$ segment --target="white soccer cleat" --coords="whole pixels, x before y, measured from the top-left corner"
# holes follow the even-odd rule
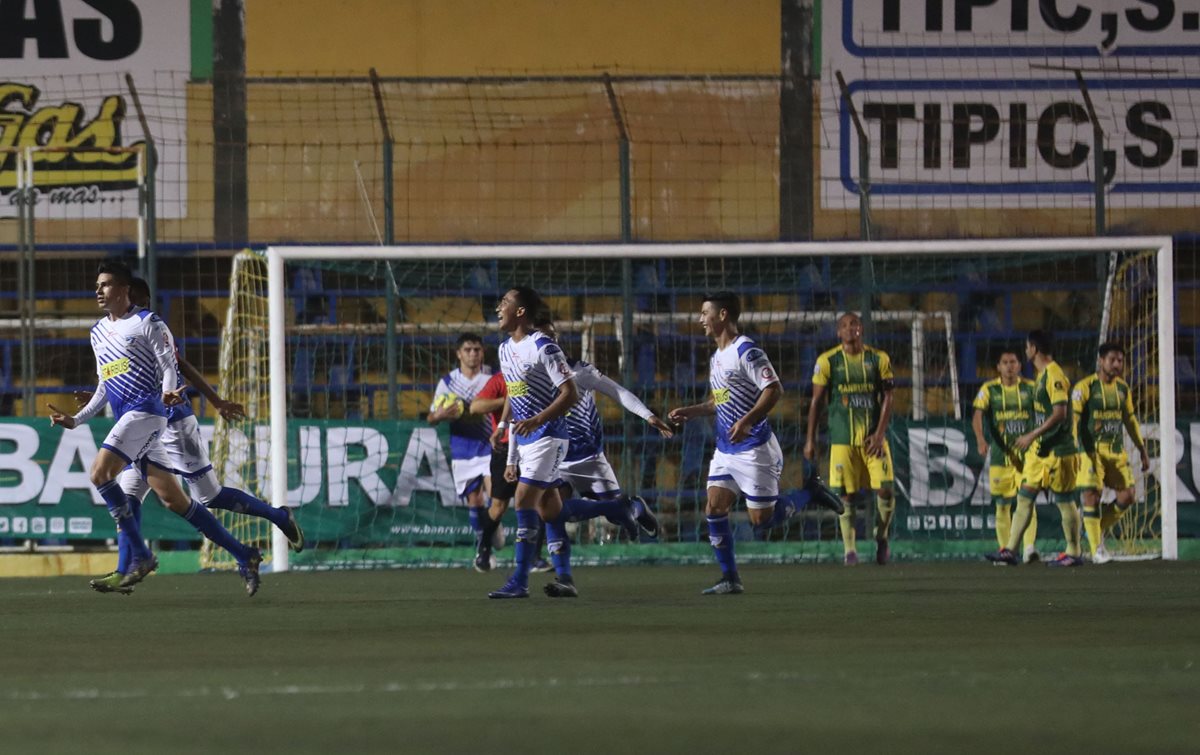
[[[1094,564],[1105,564],[1111,562],[1113,559],[1111,555],[1107,550],[1104,544],[1101,542],[1097,547],[1092,559]]]
[[[498,549],[503,548],[506,543],[506,532],[504,526],[501,524],[497,526],[492,535],[492,549]]]
[[[1023,561],[1027,564],[1037,562],[1041,560],[1040,555],[1035,546],[1031,545],[1025,547],[1023,555]]]

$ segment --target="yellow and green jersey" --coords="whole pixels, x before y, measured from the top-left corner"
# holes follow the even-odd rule
[[[1105,384],[1097,374],[1092,374],[1077,383],[1072,390],[1072,407],[1075,417],[1077,438],[1081,449],[1091,454],[1098,450],[1118,454],[1124,450],[1123,431],[1127,421],[1135,444],[1141,447],[1142,439],[1134,408],[1131,389],[1123,379],[1117,378],[1110,384]]]
[[[1053,453],[1059,456],[1071,455],[1077,452],[1073,429],[1071,406],[1069,399],[1069,383],[1061,367],[1052,360],[1037,376],[1034,395],[1034,428],[1041,426],[1053,412],[1053,408],[1059,405],[1065,406],[1067,413],[1065,421],[1056,425],[1047,432],[1039,436],[1040,455],[1044,456]]]
[[[865,345],[862,354],[848,355],[840,345],[820,355],[814,367],[813,385],[827,386],[829,393],[829,424],[830,444],[837,445],[865,446],[867,436],[874,432],[879,422],[884,391],[892,387],[894,376],[889,356],[883,351]]]
[[[998,377],[983,384],[973,403],[974,408],[984,413],[987,418],[984,425],[991,437],[989,460],[990,466],[1007,466],[1012,464],[1006,451],[1016,454],[1015,443],[1017,438],[1033,429],[1035,382],[1020,377],[1013,386],[1005,386]]]

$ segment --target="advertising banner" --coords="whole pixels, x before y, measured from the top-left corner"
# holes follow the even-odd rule
[[[159,216],[180,218],[186,212],[186,72],[191,64],[189,0],[128,0],[108,3],[62,0],[58,2],[2,2],[0,10],[0,218],[16,217],[17,159],[32,147],[33,197],[38,219],[137,217],[137,154],[130,150],[146,142],[125,76],[132,76],[158,150]]]
[[[1022,208],[1077,207],[1095,192],[1097,125],[1103,133],[1102,171],[1111,207],[1190,207],[1200,198],[1200,106],[1191,95],[1200,84],[1200,10],[1169,0],[1128,0],[963,2],[879,0],[824,0],[822,36],[826,72],[840,71],[869,137],[871,194],[881,208],[992,207]],[[822,150],[822,174],[837,180],[822,182],[825,208],[855,207],[859,198],[859,141],[843,97],[830,75],[825,91],[839,106],[823,108],[826,132],[837,136],[836,149]]]

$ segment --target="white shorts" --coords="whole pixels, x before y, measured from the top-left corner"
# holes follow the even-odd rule
[[[784,458],[777,440],[773,434],[768,442],[751,449],[729,455],[719,450],[715,451],[709,468],[708,487],[719,487],[739,492],[745,497],[747,509],[763,509],[772,507],[777,499]]]
[[[162,442],[173,465],[176,473],[186,478],[199,475],[213,468],[196,417],[190,415],[175,422],[169,422],[162,436]]]
[[[542,488],[554,487],[561,482],[560,468],[568,446],[566,438],[543,437],[533,442],[518,446],[518,458],[519,482]]]
[[[103,442],[100,447],[107,449],[122,458],[127,464],[141,466],[148,462],[169,470],[173,469],[161,442],[161,437],[166,428],[166,417],[142,411],[131,411],[120,417]]]
[[[563,462],[560,467],[561,480],[570,486],[577,496],[602,500],[619,497],[621,493],[620,486],[604,453],[592,457],[575,461]]]
[[[471,491],[482,488],[482,482],[481,478],[490,476],[491,455],[465,459],[451,459],[452,474],[455,482],[457,495],[461,498],[465,497]]]

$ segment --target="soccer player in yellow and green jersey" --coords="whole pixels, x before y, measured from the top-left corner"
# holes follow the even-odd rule
[[[816,425],[821,399],[829,392],[828,422],[831,448],[829,487],[842,497],[845,506],[839,522],[844,545],[844,562],[848,565],[857,564],[855,513],[851,498],[856,491],[869,486],[876,496],[875,538],[877,543],[876,562],[883,566],[890,557],[889,531],[895,508],[892,460],[886,434],[893,404],[894,376],[889,356],[883,351],[864,344],[862,320],[856,313],[845,313],[838,319],[837,330],[841,344],[819,356],[813,371],[813,396],[808,415],[805,457],[813,462],[816,455]]]
[[[1026,340],[1026,357],[1033,362],[1038,370],[1034,393],[1034,428],[1016,439],[1014,445],[1018,451],[1024,453],[1022,477],[1008,543],[996,553],[987,555],[989,560],[1015,565],[1021,562],[1015,551],[1033,515],[1034,499],[1041,490],[1049,490],[1061,513],[1066,549],[1048,566],[1065,567],[1082,565],[1080,513],[1076,501],[1076,488],[1079,465],[1079,457],[1074,437],[1069,398],[1069,383],[1065,374],[1053,357],[1053,337],[1045,331],[1035,330],[1029,333]]]
[[[1016,439],[1032,429],[1034,382],[1020,376],[1021,365],[1015,350],[1001,351],[996,365],[999,377],[984,383],[974,401],[973,427],[979,452],[989,463],[988,477],[992,501],[995,506],[996,532],[999,547],[1006,547],[1011,531],[1012,512],[1016,500],[1022,465],[1014,445]],[[1032,516],[1024,535],[1024,559],[1027,563],[1038,559],[1036,544],[1037,513]]]
[[[1134,408],[1131,389],[1122,377],[1125,359],[1124,349],[1116,343],[1106,342],[1098,348],[1098,371],[1078,382],[1072,390],[1072,405],[1082,460],[1079,486],[1083,509],[1083,522],[1088,538],[1093,563],[1106,563],[1110,558],[1104,546],[1104,537],[1132,505],[1135,497],[1134,480],[1124,442],[1124,431],[1128,433],[1141,458],[1142,473],[1149,471],[1149,459]],[[1105,507],[1101,513],[1100,492],[1105,485],[1116,492],[1115,505]]]

